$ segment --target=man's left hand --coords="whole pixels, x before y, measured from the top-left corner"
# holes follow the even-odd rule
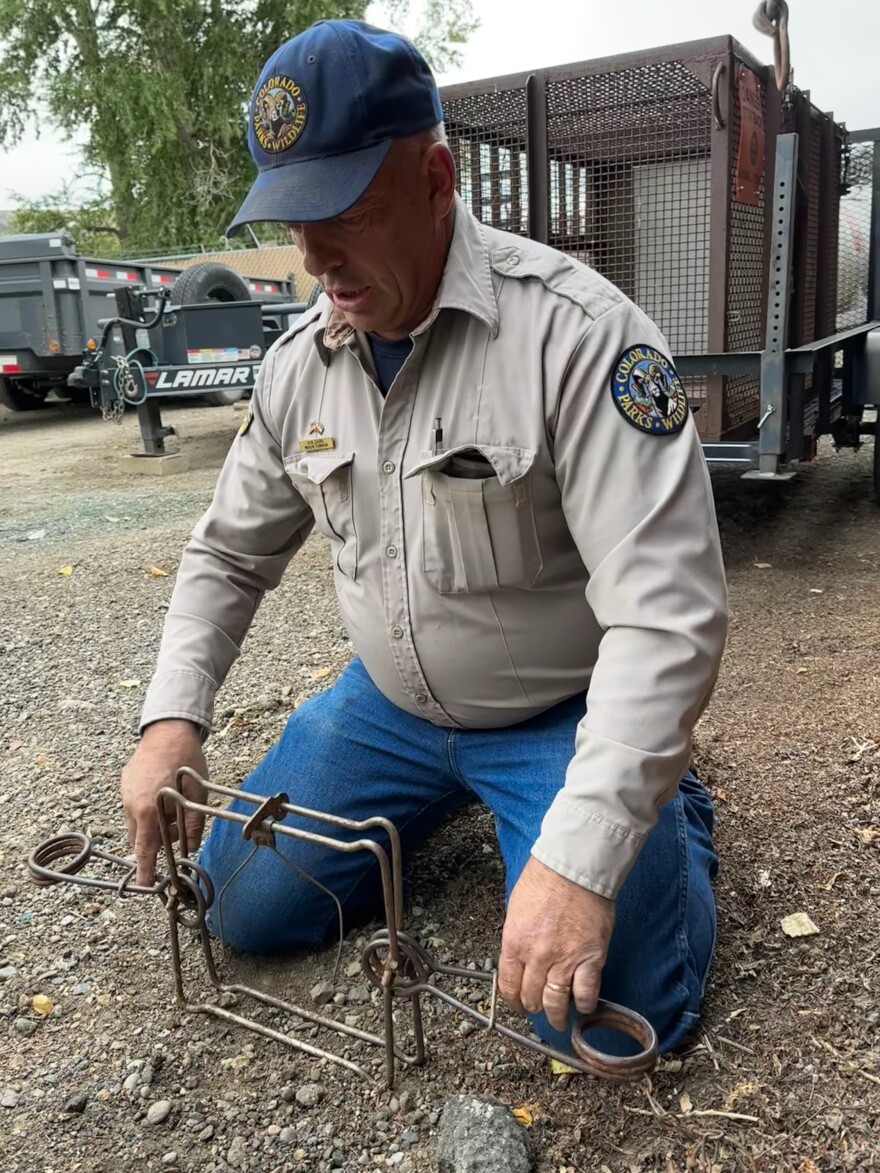
[[[553,1028],[563,1030],[567,1027],[569,1002],[573,996],[578,1012],[591,1013],[596,1007],[602,972],[614,921],[614,902],[561,876],[531,856],[511,894],[503,933],[499,972],[499,990],[505,1001],[519,1013],[537,1014],[543,1009]]]

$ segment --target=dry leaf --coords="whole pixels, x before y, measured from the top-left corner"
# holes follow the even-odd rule
[[[57,572],[59,575],[67,577],[71,576],[73,572],[73,568],[70,564],[59,568]]]
[[[693,1111],[693,1104],[689,1095],[687,1092],[683,1092],[679,1098],[679,1103],[683,1113],[688,1114]]]
[[[522,1124],[527,1128],[533,1124],[534,1120],[532,1109],[535,1105],[524,1104],[513,1110],[513,1116]]]
[[[32,1000],[32,1007],[35,1012],[41,1015],[47,1015],[53,1012],[54,1006],[52,999],[44,995],[35,995]]]
[[[867,828],[857,828],[856,832],[864,844],[870,845],[880,839],[880,829],[869,827]]]
[[[322,667],[315,670],[308,674],[308,679],[313,680],[318,680],[326,677],[333,673],[333,669],[330,667]]]
[[[796,669],[796,674],[807,674],[808,670],[806,667],[801,666]]]
[[[168,577],[170,573],[156,566],[150,566],[148,572],[150,576],[155,578]]]
[[[820,1173],[820,1169],[815,1162],[808,1158],[807,1157],[799,1168],[798,1173]]]
[[[34,763],[37,767],[42,768],[49,764],[49,757],[44,753],[39,753],[35,756]]]
[[[754,567],[760,569],[767,569],[772,568],[772,564],[763,562],[755,562]]]
[[[574,1074],[578,1073],[575,1069],[556,1059],[551,1058],[549,1062],[551,1070],[555,1075]]]
[[[140,679],[128,679],[119,682],[119,687],[129,689],[139,687],[142,683]]]
[[[821,931],[805,912],[797,912],[782,919],[780,923],[783,932],[789,937],[799,937],[815,935]]]
[[[720,801],[725,802],[728,800],[728,792],[722,787],[715,787],[712,791],[713,797]]]

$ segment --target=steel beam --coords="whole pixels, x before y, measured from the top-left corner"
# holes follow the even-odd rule
[[[773,199],[771,210],[773,229],[770,256],[770,274],[767,309],[766,343],[761,362],[761,413],[759,425],[759,471],[764,476],[776,476],[785,448],[787,415],[786,406],[786,350],[789,324],[792,254],[798,151],[798,135],[790,133],[777,136],[776,144]]]

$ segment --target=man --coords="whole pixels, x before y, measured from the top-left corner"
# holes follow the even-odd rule
[[[123,774],[122,793],[141,882],[152,876],[158,844],[153,798],[185,763],[205,773],[201,744],[210,728],[214,696],[235,659],[263,593],[275,586],[314,525],[330,542],[339,604],[357,654],[334,686],[295,710],[278,742],[244,784],[251,793],[290,792],[292,802],[357,819],[380,813],[392,818],[410,849],[457,808],[477,797],[492,809],[506,870],[507,907],[498,966],[501,995],[558,1046],[570,1014],[592,1010],[599,992],[648,1016],[666,1049],[679,1045],[695,1025],[714,946],[712,806],[688,767],[692,730],[713,689],[726,633],[725,583],[707,468],[667,346],[654,324],[605,279],[552,249],[480,225],[458,199],[436,85],[425,62],[407,41],[359,22],[321,21],[281,47],[263,69],[251,105],[250,148],[260,171],[230,230],[250,221],[283,221],[325,294],[267,353],[246,419],[183,557],[141,723],[142,741]],[[216,820],[199,858],[225,896],[211,911],[211,930],[243,950],[262,952],[315,945],[336,928],[334,904],[303,872],[337,894],[350,921],[376,910],[377,876],[365,859],[279,839],[287,860],[263,852],[238,874],[249,848],[233,824]],[[666,377],[680,404],[670,415],[638,410],[636,374],[652,364]],[[264,128],[265,95],[288,92],[297,109],[280,137]]]

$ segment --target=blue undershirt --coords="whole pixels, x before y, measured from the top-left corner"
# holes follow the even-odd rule
[[[366,334],[368,340],[377,372],[378,386],[384,397],[410,352],[413,345],[412,340],[409,336],[401,340],[390,340],[379,337],[371,333]]]

